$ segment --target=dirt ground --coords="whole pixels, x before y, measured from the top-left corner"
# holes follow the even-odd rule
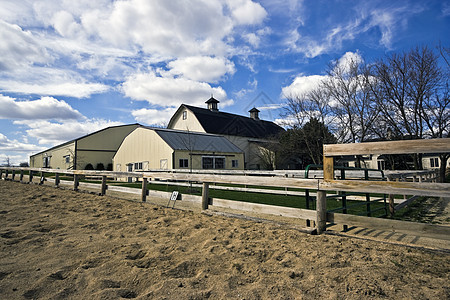
[[[196,212],[170,209],[146,203],[141,203],[42,186],[0,180],[0,299],[110,299],[125,298],[148,299],[354,299],[379,298],[402,299],[450,299],[450,253],[440,251],[428,251],[397,245],[342,236],[323,235],[315,236],[274,224],[203,214]]]

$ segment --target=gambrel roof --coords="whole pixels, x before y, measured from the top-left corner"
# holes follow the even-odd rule
[[[189,109],[195,116],[203,128],[207,133],[224,135],[239,136],[253,138],[260,138],[262,139],[274,136],[285,130],[283,128],[272,122],[258,119],[253,119],[249,117],[218,111],[211,110],[188,105],[182,104],[170,121],[168,127],[170,128],[175,119],[175,116],[184,108]]]

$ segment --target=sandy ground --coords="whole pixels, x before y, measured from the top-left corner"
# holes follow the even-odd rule
[[[168,209],[158,206],[41,186],[0,180],[0,299],[116,299],[125,298],[148,299],[352,299],[379,298],[404,299],[450,299],[450,256],[449,252],[429,251],[374,241],[331,235],[313,236],[282,226],[239,219],[205,215],[197,212]]]

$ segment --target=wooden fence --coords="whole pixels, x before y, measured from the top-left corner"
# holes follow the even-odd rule
[[[142,181],[141,200],[145,201],[148,194],[147,183],[164,180],[182,182],[197,182],[202,184],[202,208],[207,209],[211,206],[219,206],[274,214],[300,218],[315,221],[318,235],[325,230],[327,222],[359,226],[364,226],[376,229],[396,229],[407,228],[411,231],[424,232],[450,238],[450,227],[404,222],[386,219],[380,219],[335,213],[327,213],[326,198],[328,192],[341,192],[381,193],[393,195],[405,195],[443,197],[450,197],[450,184],[430,182],[425,178],[414,180],[397,180],[395,176],[391,177],[393,181],[335,180],[333,157],[343,155],[418,153],[437,153],[450,152],[450,139],[437,139],[433,140],[402,141],[341,145],[324,145],[324,165],[323,178],[305,179],[299,171],[276,171],[272,172],[250,171],[213,171],[197,170],[193,172],[174,170],[154,170],[146,172],[120,172],[98,171],[0,167],[0,178],[16,180],[24,181],[24,173],[29,172],[28,182],[32,182],[35,174],[39,176],[39,182],[43,184],[45,173],[55,173],[54,185],[59,186],[61,174],[73,176],[73,190],[79,189],[79,176],[95,176],[102,179],[99,194],[104,195],[108,189],[107,178],[136,178]],[[295,188],[300,188],[317,191],[317,203],[315,211],[304,209],[288,208],[220,199],[210,200],[209,189],[212,183],[274,187]],[[403,176],[404,179],[412,176]]]

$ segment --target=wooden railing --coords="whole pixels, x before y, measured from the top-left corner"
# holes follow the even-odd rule
[[[391,154],[442,153],[450,153],[450,138],[444,138],[440,139],[412,140],[362,143],[356,144],[342,144],[324,145],[323,149],[324,151],[324,180],[322,190],[318,191],[317,202],[317,231],[320,233],[325,230],[327,222],[346,222],[345,219],[352,223],[356,222],[355,218],[346,218],[337,214],[332,217],[326,214],[326,184],[329,188],[334,187],[338,190],[354,191],[363,189],[367,192],[382,193],[389,194],[390,206],[391,213],[394,212],[394,195],[434,196],[439,197],[448,197],[450,189],[450,184],[446,183],[437,183],[409,182],[401,181],[373,182],[351,181],[343,180],[337,181],[334,177],[334,157],[350,155]]]
[[[55,173],[55,186],[61,184],[59,179],[62,174],[73,176],[73,190],[79,189],[79,176],[96,176],[102,179],[99,194],[104,195],[108,187],[106,178],[137,178],[142,181],[141,200],[146,202],[147,190],[147,183],[156,180],[183,181],[188,182],[193,181],[203,183],[202,202],[202,208],[207,209],[211,205],[209,197],[209,188],[212,183],[292,188],[300,188],[317,191],[317,200],[316,211],[302,209],[284,208],[254,204],[244,204],[237,201],[226,204],[220,201],[213,202],[212,206],[219,204],[267,212],[273,210],[278,213],[291,216],[296,215],[300,218],[315,219],[317,234],[323,232],[329,222],[353,225],[366,223],[373,227],[391,227],[400,226],[394,220],[382,219],[376,221],[372,218],[333,213],[327,213],[326,200],[327,192],[341,191],[346,192],[379,193],[394,195],[407,195],[441,197],[450,197],[450,184],[446,183],[424,182],[428,180],[394,181],[334,180],[334,170],[333,157],[343,155],[415,153],[437,153],[450,152],[450,139],[387,142],[338,145],[324,145],[324,164],[323,179],[309,179],[299,178],[301,171],[278,171],[272,172],[250,171],[218,171],[212,172],[196,170],[195,172],[175,170],[171,171],[163,170],[155,170],[143,172],[122,172],[100,171],[0,167],[0,178],[16,180],[18,175],[20,181],[24,181],[24,173],[29,172],[28,182],[33,181],[33,177],[38,174],[40,183],[44,183],[45,173]],[[420,230],[424,231],[427,224],[421,224]]]

